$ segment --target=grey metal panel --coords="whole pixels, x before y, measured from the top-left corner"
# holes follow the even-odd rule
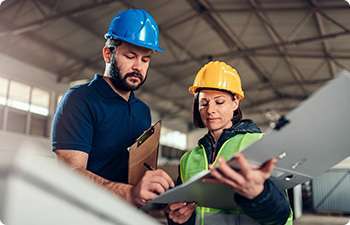
[[[264,162],[274,156],[280,159],[274,171],[273,176],[281,187],[287,189],[304,182],[325,172],[341,161],[350,156],[350,141],[349,137],[350,125],[349,113],[350,109],[350,73],[343,71],[337,78],[333,80],[316,92],[299,106],[285,116],[287,122],[278,130],[273,130],[265,135],[265,137],[241,152],[253,163]]]
[[[329,213],[350,213],[350,169],[334,169],[329,171],[321,176],[313,180],[313,188],[312,186],[313,194],[313,205],[314,209],[318,212]]]
[[[0,190],[4,192],[5,190],[6,192],[7,186],[7,185],[5,181],[5,180],[2,179],[3,175],[4,174],[0,172]],[[0,202],[5,202],[6,200],[6,196],[2,194],[0,194]],[[0,215],[4,215],[4,208],[1,204],[0,209]],[[1,172],[1,167],[0,170]]]
[[[116,196],[86,179],[56,160],[49,149],[49,141],[42,138],[32,138],[22,135],[0,132],[0,139],[2,142],[0,145],[0,215],[1,221],[5,224],[16,225],[67,224],[86,225],[109,225],[113,224],[120,225],[138,224],[149,225],[154,225],[158,224],[155,220],[142,213]]]

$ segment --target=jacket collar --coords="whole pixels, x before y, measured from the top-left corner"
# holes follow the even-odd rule
[[[216,153],[222,146],[224,142],[238,134],[253,133],[260,133],[262,132],[252,120],[249,120],[245,119],[247,120],[242,120],[239,122],[235,124],[230,128],[226,129],[223,130],[223,132],[219,138],[217,143],[215,143],[214,139],[210,133],[209,132],[203,137],[198,141],[198,145],[203,145],[207,154],[209,162],[211,162],[213,153]]]

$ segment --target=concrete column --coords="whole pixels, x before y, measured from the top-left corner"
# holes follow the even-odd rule
[[[302,216],[302,185],[300,184],[293,188],[293,200],[294,218],[296,219]]]

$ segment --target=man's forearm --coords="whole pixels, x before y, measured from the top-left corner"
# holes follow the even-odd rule
[[[74,169],[76,170],[83,175],[87,177],[95,183],[104,187],[131,203],[134,204],[134,202],[132,196],[132,188],[133,186],[128,184],[113,182],[95,174],[85,169],[80,168],[78,169]]]

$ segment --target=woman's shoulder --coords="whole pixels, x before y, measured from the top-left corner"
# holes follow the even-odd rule
[[[233,130],[237,132],[250,133],[259,133],[263,132],[261,130],[253,120],[249,119],[244,119],[242,120],[233,126]]]

